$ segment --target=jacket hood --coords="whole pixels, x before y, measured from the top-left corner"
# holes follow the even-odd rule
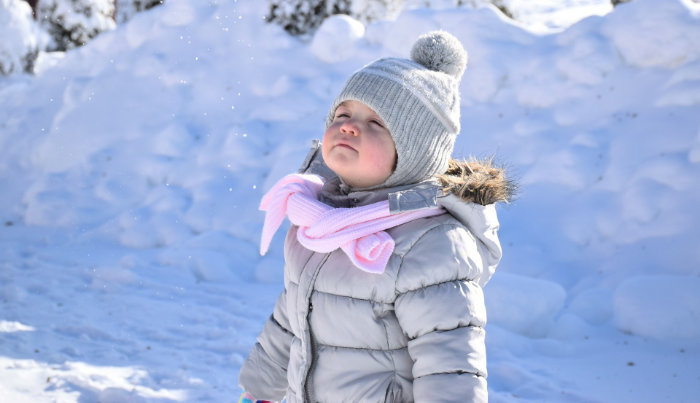
[[[515,184],[507,178],[503,168],[494,166],[492,159],[486,160],[473,160],[469,161],[450,159],[447,171],[443,174],[436,177],[441,186],[444,195],[453,194],[459,197],[462,201],[475,203],[483,206],[499,202],[509,202],[512,198],[515,191]]]
[[[474,160],[470,161],[460,161],[451,159],[446,173],[437,177],[442,193],[437,202],[454,217],[467,227],[470,231],[480,242],[485,270],[479,281],[480,285],[484,286],[492,276],[502,256],[502,250],[498,237],[499,223],[495,207],[495,202],[510,202],[515,192],[515,184],[505,176],[505,169],[494,166],[491,159],[483,161]]]

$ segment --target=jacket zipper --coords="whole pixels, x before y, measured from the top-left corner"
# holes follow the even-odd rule
[[[308,304],[306,320],[309,338],[309,348],[310,350],[308,355],[310,360],[303,378],[304,378],[304,386],[305,402],[313,403],[311,390],[308,386],[312,368],[315,364],[315,358],[317,351],[316,343],[311,333],[311,329],[309,317],[313,308],[311,301],[311,297],[315,284],[316,279],[321,269],[328,259],[331,253],[327,253],[316,268],[311,281],[307,297]]]

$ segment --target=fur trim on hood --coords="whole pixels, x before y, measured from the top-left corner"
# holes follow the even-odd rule
[[[486,206],[500,201],[510,203],[516,191],[516,184],[505,176],[505,168],[493,166],[493,159],[483,160],[462,160],[450,159],[447,171],[443,174],[436,176],[443,189],[444,194],[453,193],[463,200]]]

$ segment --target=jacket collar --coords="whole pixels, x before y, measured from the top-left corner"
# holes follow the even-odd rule
[[[389,200],[391,214],[410,211],[433,208],[438,206],[437,199],[440,189],[439,184],[431,180],[426,181],[415,184],[386,188],[354,191],[337,176],[328,179],[324,185],[320,197],[321,201],[334,207],[346,208],[362,206],[382,201]]]

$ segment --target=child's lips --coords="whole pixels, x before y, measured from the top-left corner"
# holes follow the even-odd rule
[[[358,151],[355,148],[348,144],[343,142],[338,142],[337,144],[336,142],[336,147],[346,148],[354,151]]]

